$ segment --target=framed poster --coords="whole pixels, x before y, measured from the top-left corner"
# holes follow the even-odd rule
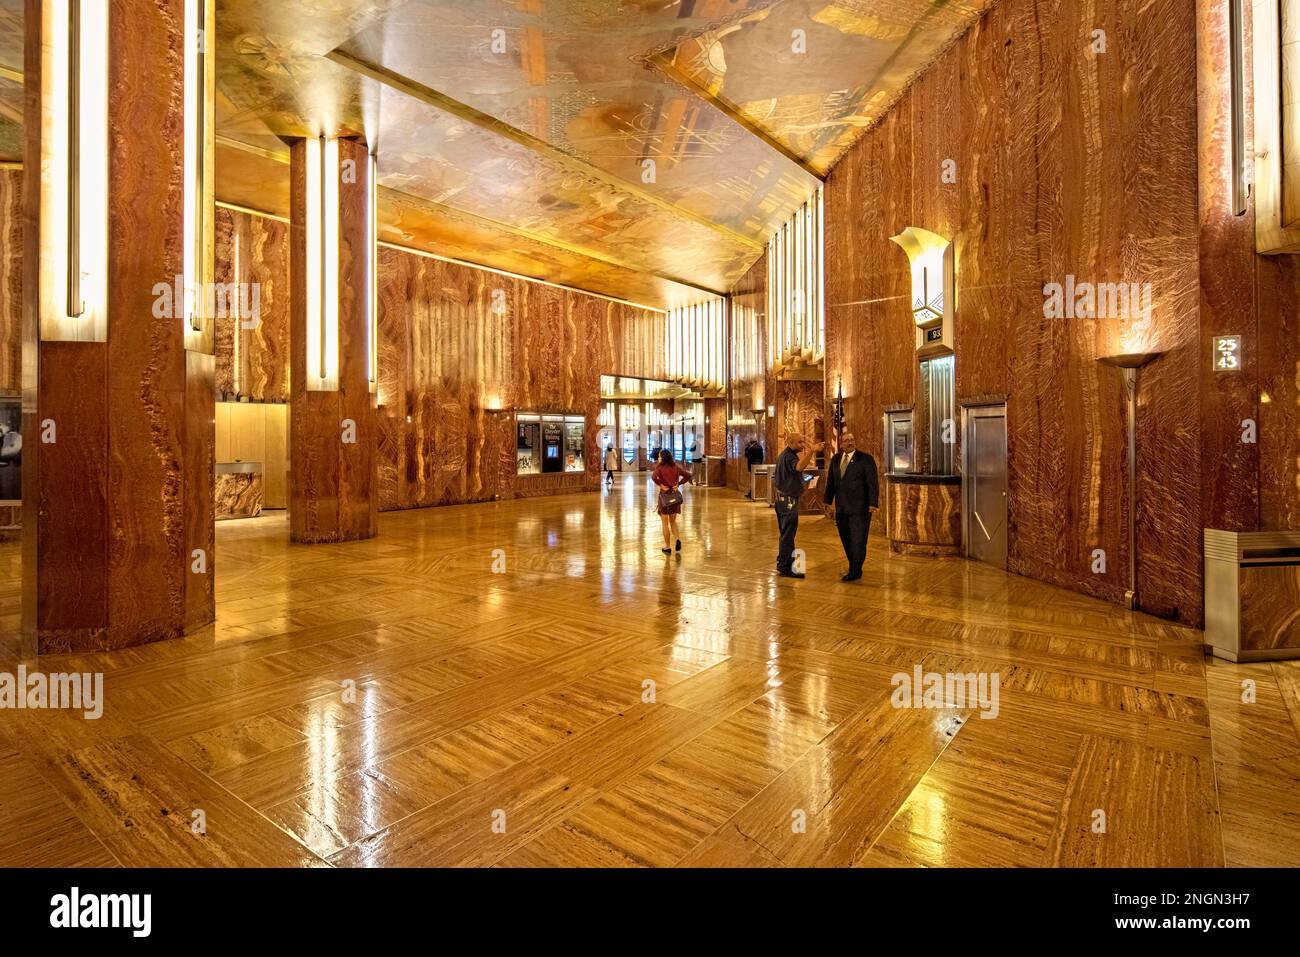
[[[540,416],[520,413],[517,417],[517,442],[516,451],[517,473],[523,475],[541,473],[541,431]]]

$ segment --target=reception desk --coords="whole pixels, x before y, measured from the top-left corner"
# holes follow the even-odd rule
[[[918,473],[888,473],[885,477],[885,500],[891,551],[899,554],[940,555],[959,555],[961,544],[961,477],[957,475],[930,475]]]

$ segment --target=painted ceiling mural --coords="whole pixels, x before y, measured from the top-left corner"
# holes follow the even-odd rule
[[[954,0],[931,2],[912,0],[786,0],[685,39],[651,55],[651,62],[764,134],[823,176],[860,134],[887,110],[894,100],[919,72],[991,5],[990,0]]]
[[[218,198],[281,213],[287,196],[286,138],[339,130],[365,135],[379,153],[385,239],[666,309],[730,288],[760,254],[769,235],[805,201],[834,161],[954,35],[992,0],[216,0]],[[0,159],[18,158],[22,88],[4,70],[21,72],[21,0],[0,0]]]

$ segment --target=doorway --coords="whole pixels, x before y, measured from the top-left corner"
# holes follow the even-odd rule
[[[1007,560],[1007,440],[1005,403],[993,405],[970,407],[963,410],[964,423],[962,452],[963,516],[963,536],[965,556],[1005,569]]]

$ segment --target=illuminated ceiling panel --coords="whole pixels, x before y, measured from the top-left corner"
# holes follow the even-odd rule
[[[446,255],[664,308],[699,300],[702,290],[724,290],[746,272],[772,234],[814,191],[820,174],[989,0],[217,0],[217,197],[228,202],[276,212],[286,191],[285,140],[326,130],[361,133],[378,149],[387,237]],[[0,160],[20,158],[21,88],[0,69]],[[0,0],[0,68],[21,69],[22,0]],[[790,51],[792,31],[804,30],[807,54]]]

